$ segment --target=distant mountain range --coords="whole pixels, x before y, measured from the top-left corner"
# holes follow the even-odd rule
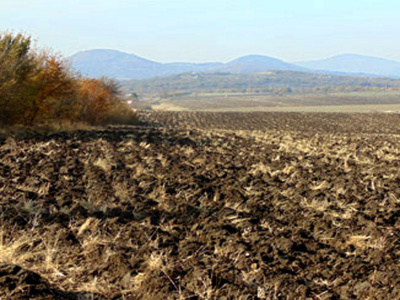
[[[245,56],[227,63],[204,63],[200,64],[192,63],[167,63],[165,64],[149,60],[133,55],[114,50],[91,50],[78,53],[69,58],[73,69],[85,76],[94,77],[99,77],[104,76],[121,79],[143,79],[157,77],[163,77],[178,74],[192,72],[202,72],[206,73],[219,72],[244,74],[275,70],[307,71],[306,68],[288,63],[281,60],[265,56],[253,55]]]
[[[344,54],[336,56],[327,59],[296,63],[296,65],[302,66],[302,67],[314,70],[322,70],[334,72],[350,73],[369,74],[387,77],[400,77],[400,62],[381,58],[360,55],[352,54]]]
[[[379,58],[350,54],[337,56],[323,60],[294,63],[289,63],[282,60],[266,56],[256,55],[251,55],[242,57],[227,63],[204,63],[200,64],[192,63],[161,63],[142,58],[138,56],[114,50],[99,49],[80,52],[70,57],[69,60],[73,69],[85,76],[97,78],[103,76],[120,79],[144,79],[156,77],[162,77],[190,72],[203,73],[219,73],[217,72],[240,74],[247,74],[264,72],[269,71],[293,71],[315,73],[323,73],[341,75],[359,75],[393,77],[400,77],[400,62]]]

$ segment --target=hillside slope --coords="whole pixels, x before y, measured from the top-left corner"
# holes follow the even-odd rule
[[[400,77],[400,62],[395,61],[381,58],[360,55],[352,54],[345,54],[332,57],[327,59],[304,62],[297,63],[297,65],[307,68],[315,70],[322,70],[336,72],[356,73],[373,74],[381,76]]]
[[[304,72],[284,71],[269,71],[269,72],[246,74],[216,73],[189,73],[150,79],[121,81],[120,83],[124,90],[141,93],[158,93],[168,91],[182,91],[193,92],[209,90],[250,89],[259,89],[288,87],[292,88],[343,87],[350,88],[354,87],[369,88],[373,87],[380,88],[400,87],[400,80],[387,78],[376,78],[341,76],[325,74],[316,74]]]
[[[113,50],[100,49],[80,52],[69,58],[72,68],[83,75],[96,78],[104,76],[113,78],[124,79],[142,79],[166,76],[191,72],[225,72],[243,74],[276,70],[308,71],[306,68],[291,64],[278,59],[272,58],[267,56],[253,55],[242,57],[227,63],[204,63],[200,64],[180,62],[165,64],[145,59],[135,55]]]

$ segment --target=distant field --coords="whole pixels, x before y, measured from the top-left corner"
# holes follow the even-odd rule
[[[341,133],[384,134],[400,135],[400,114],[376,113],[325,113],[317,112],[313,113],[297,112],[193,112],[171,112],[159,111],[155,112],[141,113],[141,118],[149,124],[155,124],[159,127],[189,129],[214,130],[228,130],[236,132],[243,131],[271,131],[275,132],[288,131],[292,132],[297,131],[302,132],[325,133],[330,133],[334,134]]]
[[[298,106],[276,107],[238,107],[229,110],[231,111],[240,112],[253,111],[276,112],[321,112],[354,113],[366,113],[377,112],[396,113],[400,113],[400,104],[362,104],[358,105],[332,105],[310,106]],[[216,112],[221,111],[221,112],[228,110],[224,109],[215,109],[210,111]]]
[[[269,95],[245,94],[199,94],[192,96],[161,100],[152,105],[153,110],[181,111],[183,110],[204,111],[255,111],[322,112],[393,112],[400,111],[400,92],[381,92],[377,93],[369,92],[367,93],[347,93],[296,95],[273,96]]]

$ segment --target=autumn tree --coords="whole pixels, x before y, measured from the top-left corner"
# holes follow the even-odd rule
[[[36,74],[36,62],[34,57],[31,53],[31,39],[21,34],[14,35],[10,33],[6,33],[4,34],[0,34],[0,123],[7,124],[12,124],[21,121],[24,97],[26,96],[27,90],[27,85],[32,75]]]
[[[78,91],[79,103],[79,115],[81,120],[89,123],[90,124],[98,124],[106,120],[108,112],[109,112],[118,100],[117,99],[118,96],[114,84],[105,80],[89,79],[81,79]]]
[[[38,119],[43,120],[55,118],[62,119],[66,116],[72,118],[72,111],[75,107],[75,103],[74,99],[76,96],[75,90],[76,86],[76,82],[69,73],[67,69],[63,64],[60,59],[54,56],[43,55],[40,59],[41,64],[37,73],[30,78],[27,84],[29,93],[26,97],[25,102],[24,121],[25,125],[31,126],[35,124]]]
[[[0,34],[0,125],[7,125],[22,124],[26,126],[33,126],[39,123],[50,122],[79,121],[91,124],[100,124],[106,122],[131,121],[135,119],[132,110],[121,98],[117,84],[111,79],[94,79],[80,78],[74,74],[70,70],[63,62],[61,58],[43,51],[39,52],[31,47],[31,38],[22,34],[14,35],[10,33]]]

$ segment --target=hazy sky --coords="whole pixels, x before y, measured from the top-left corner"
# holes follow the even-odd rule
[[[203,62],[208,61],[226,61],[248,54],[258,54],[267,55],[290,61],[298,61],[325,57],[345,53],[356,53],[383,57],[400,60],[400,0],[200,0],[22,0],[2,0],[0,12],[0,29],[26,32],[36,38],[40,46],[47,46],[67,56],[81,50],[97,48],[117,49],[162,62],[183,61]]]

